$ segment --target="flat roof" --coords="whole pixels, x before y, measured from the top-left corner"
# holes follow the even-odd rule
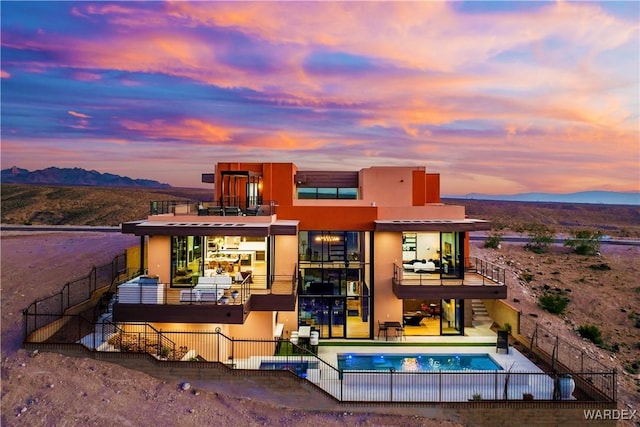
[[[122,232],[126,234],[134,234],[138,236],[149,235],[192,236],[225,235],[250,236],[291,235],[297,235],[299,221],[285,220],[278,220],[271,222],[244,222],[240,220],[236,222],[204,221],[143,221],[122,223]]]
[[[409,219],[397,219],[375,220],[375,231],[429,231],[452,232],[470,231],[491,230],[491,222],[484,220],[466,218],[464,219],[437,219],[431,220]]]

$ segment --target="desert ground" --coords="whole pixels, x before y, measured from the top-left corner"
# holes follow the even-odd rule
[[[338,408],[329,400],[302,390],[276,393],[250,381],[241,383],[222,382],[199,384],[189,391],[181,391],[180,384],[189,378],[177,378],[173,381],[159,379],[109,363],[42,352],[35,355],[20,348],[22,339],[21,311],[37,298],[56,293],[66,281],[85,275],[93,265],[103,265],[126,248],[138,244],[138,238],[114,233],[80,232],[29,232],[3,231],[1,235],[2,381],[2,426],[55,426],[126,425],[137,426],[174,425],[211,426],[263,425],[272,426],[451,426],[466,425],[453,414],[434,419],[427,412],[365,413]],[[640,319],[640,289],[637,278],[640,273],[640,247],[604,245],[597,259],[569,254],[565,248],[554,248],[553,253],[540,255],[525,251],[522,244],[502,244],[500,249],[484,249],[480,242],[472,242],[472,254],[509,268],[509,303],[523,311],[523,315],[536,314],[540,322],[619,371],[619,408],[640,409],[638,373],[632,374],[625,369],[639,361],[640,331],[636,322]],[[546,285],[571,290],[569,308],[563,316],[550,315],[538,307],[536,297]],[[573,329],[586,323],[600,326],[607,345],[617,344],[617,352],[602,349],[580,338]],[[594,271],[588,267],[596,262],[609,264],[611,271]],[[534,278],[529,283],[517,279],[524,272],[531,272]],[[314,410],[300,410],[312,400]]]

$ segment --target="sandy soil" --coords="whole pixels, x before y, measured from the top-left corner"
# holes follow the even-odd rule
[[[625,368],[640,361],[640,287],[638,281],[640,274],[640,246],[601,245],[600,256],[587,257],[569,253],[568,249],[558,245],[554,246],[550,254],[536,254],[525,250],[522,244],[502,244],[500,249],[485,249],[480,242],[473,242],[471,254],[506,268],[508,272],[508,303],[519,310],[528,321],[534,318],[548,330],[618,373],[618,408],[640,411],[640,373],[631,374]],[[553,315],[541,309],[537,304],[539,297],[546,289],[551,290],[561,289],[570,301],[564,315]],[[580,325],[595,325],[601,330],[605,345],[610,348],[617,345],[618,352],[605,350],[580,337],[576,330]],[[595,270],[590,267],[602,264],[609,266],[610,270]],[[521,279],[523,272],[533,275],[530,282]]]
[[[447,427],[463,425],[451,421],[435,420],[419,415],[363,413],[352,411],[332,411],[330,402],[294,389],[290,394],[274,393],[258,385],[245,382],[241,384],[224,383],[210,384],[206,387],[182,391],[180,387],[183,380],[165,381],[109,363],[83,358],[72,358],[53,353],[39,353],[35,356],[20,348],[22,337],[21,311],[37,298],[58,292],[64,282],[86,275],[92,266],[106,264],[126,248],[138,244],[137,238],[116,233],[36,233],[2,232],[1,239],[1,317],[2,351],[1,377],[2,383],[1,426],[155,426],[159,425],[220,426],[435,426]],[[309,407],[310,401],[314,410],[300,411],[301,406]]]

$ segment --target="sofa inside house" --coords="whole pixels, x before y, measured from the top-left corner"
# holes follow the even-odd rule
[[[427,272],[435,272],[437,269],[436,263],[432,260],[426,260],[424,259],[420,260],[417,259],[409,261],[403,261],[403,268],[405,271],[412,272],[420,273]]]

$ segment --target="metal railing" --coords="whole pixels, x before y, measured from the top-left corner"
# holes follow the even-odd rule
[[[503,268],[487,261],[474,257],[467,257],[465,260],[465,272],[471,272],[479,274],[483,279],[483,286],[484,284],[484,279],[488,279],[494,284],[506,285],[506,270]]]
[[[481,285],[502,286],[506,285],[506,270],[496,265],[474,257],[465,258],[465,273],[474,273],[482,278]],[[455,273],[455,269],[450,270],[449,273],[444,273],[439,269],[432,272],[412,272],[409,280],[413,281],[417,280],[417,284],[421,285],[425,284],[440,283],[446,280],[462,280],[461,285],[464,285],[464,279]],[[393,279],[395,283],[402,284],[404,277],[404,267],[394,263]]]
[[[112,284],[122,271],[126,271],[126,254],[115,256],[111,263],[97,267],[93,267],[87,276],[65,283],[60,292],[49,296],[37,299],[23,310],[23,329],[25,337],[39,328],[60,319],[67,310],[72,307],[90,300],[95,291]]]
[[[559,337],[554,333],[547,329],[539,323],[525,316],[520,316],[520,329],[519,334],[527,339],[529,346],[529,350],[538,350],[549,356],[550,364],[553,368],[556,364],[564,366],[571,370],[582,372],[599,372],[606,371],[611,369],[585,351],[585,348],[580,348]]]
[[[165,283],[159,283],[161,293],[157,293],[157,288],[153,288],[153,295],[149,294],[151,287],[147,286],[137,286],[137,298],[133,298],[135,294],[129,288],[127,294],[128,302],[134,301],[164,305],[202,304],[221,305],[240,305],[245,303],[252,294],[267,295],[295,295],[298,277],[297,266],[292,274],[270,274],[267,281],[267,275],[256,275],[252,274],[244,277],[242,281],[233,281],[220,299],[204,299],[195,291],[197,284],[172,287]],[[117,290],[118,286],[137,278],[137,274],[117,282],[113,290],[116,296],[116,301],[121,302]],[[289,283],[291,284],[274,292],[274,286],[278,282]],[[183,295],[180,291],[187,291]]]
[[[167,200],[163,201],[150,201],[149,216],[170,214],[177,215],[219,216],[269,216],[275,214],[277,203],[274,201],[263,201],[258,204],[247,204],[245,200],[239,200],[237,204],[231,205],[220,202],[206,202],[190,200]]]
[[[126,359],[130,353],[145,353],[159,361],[192,361],[221,363],[231,369],[252,370],[288,370],[312,383],[338,400],[344,402],[459,402],[479,400],[510,400],[615,402],[616,371],[588,372],[516,372],[509,369],[485,371],[471,370],[402,371],[391,368],[384,370],[344,370],[318,356],[318,346],[296,345],[284,339],[235,339],[227,336],[219,330],[194,332],[174,331],[160,331],[145,324],[127,324],[112,330],[102,341],[86,339],[87,327],[82,325],[89,322],[76,314],[66,324],[65,333],[52,333],[43,328],[41,337],[49,344],[81,343],[92,351],[119,353]]]

